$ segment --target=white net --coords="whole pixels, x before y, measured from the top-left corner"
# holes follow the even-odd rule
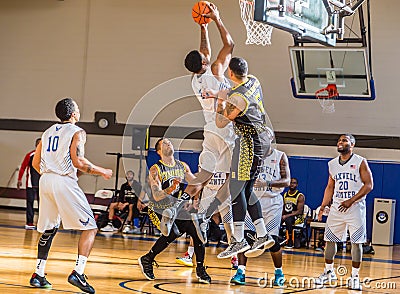
[[[246,44],[253,44],[266,46],[271,44],[271,36],[273,27],[266,24],[260,22],[254,21],[254,0],[239,0],[240,7],[241,11],[241,17],[246,28],[247,34]]]
[[[322,108],[322,112],[325,113],[334,113],[335,111],[334,99],[332,98],[317,98]]]
[[[337,88],[335,84],[328,84],[328,86],[319,90],[315,93],[316,97],[320,104],[322,108],[322,112],[325,113],[334,113],[335,111],[335,107],[334,102],[337,98],[339,94],[338,93]]]

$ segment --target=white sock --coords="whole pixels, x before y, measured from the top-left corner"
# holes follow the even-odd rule
[[[359,276],[359,270],[361,269],[353,267],[352,268],[352,275],[350,276],[355,277]]]
[[[333,272],[334,268],[334,264],[333,263],[329,264],[325,263],[325,267],[326,271],[330,271]]]
[[[277,270],[281,270],[282,272],[282,267],[278,268],[275,267],[275,272]]]
[[[192,258],[194,253],[194,247],[192,246],[188,246],[188,250],[187,251],[189,256]]]
[[[256,229],[257,237],[263,237],[268,234],[267,233],[264,221],[264,219],[262,218],[255,220],[254,223]]]
[[[238,271],[239,269],[242,270],[243,274],[245,274],[246,268],[246,266],[244,265],[239,265],[238,267]]]
[[[37,264],[36,268],[35,273],[42,277],[46,276],[45,275],[44,270],[45,272],[45,267],[47,260],[41,259],[37,259]]]
[[[76,263],[75,270],[78,274],[82,275],[84,272],[85,267],[87,262],[88,257],[82,255],[78,255],[78,257]]]
[[[244,238],[244,222],[235,222],[233,223],[234,227],[233,236],[235,239],[235,240],[239,242],[243,240]]]

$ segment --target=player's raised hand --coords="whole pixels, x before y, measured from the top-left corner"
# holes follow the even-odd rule
[[[208,6],[210,8],[210,12],[206,14],[203,14],[203,16],[208,17],[215,21],[219,20],[220,19],[220,15],[217,6],[215,4],[210,2]]]

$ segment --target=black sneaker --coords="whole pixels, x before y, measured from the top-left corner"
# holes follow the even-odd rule
[[[196,268],[196,275],[198,279],[199,282],[205,284],[210,284],[211,282],[211,277],[207,274],[206,269],[207,268],[203,266],[199,266],[197,267]]]
[[[69,283],[77,287],[81,290],[86,293],[95,293],[95,289],[86,281],[87,277],[85,274],[79,275],[74,269],[70,275],[69,274],[68,281]]]
[[[147,255],[141,256],[138,260],[141,270],[144,276],[149,280],[155,280],[155,277],[153,271],[153,262],[158,268],[158,264]]]
[[[290,239],[287,241],[287,245],[286,243],[285,248],[290,249],[291,249],[295,246],[293,246],[293,242],[292,239]]]
[[[44,288],[48,289],[52,288],[52,284],[48,282],[44,275],[44,277],[42,277],[35,273],[33,273],[31,278],[30,281],[30,285],[33,287],[40,288]]]

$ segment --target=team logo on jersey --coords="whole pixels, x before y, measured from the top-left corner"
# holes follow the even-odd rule
[[[284,208],[285,210],[285,212],[290,213],[293,211],[293,207],[291,203],[286,203]]]
[[[376,219],[378,223],[383,224],[387,222],[388,220],[388,214],[384,211],[379,211],[376,215]]]
[[[87,221],[83,221],[80,219],[79,218],[79,222],[83,224],[85,226],[87,226],[89,222],[89,218],[88,217]]]
[[[58,131],[63,127],[61,126],[57,126],[55,127],[56,131]]]

